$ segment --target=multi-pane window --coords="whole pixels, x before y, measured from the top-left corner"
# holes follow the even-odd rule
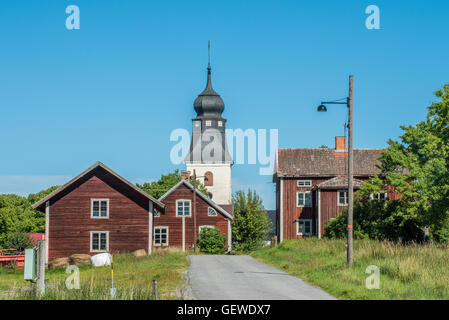
[[[154,228],[154,245],[157,246],[167,246],[168,244],[168,227],[164,226],[159,226]]]
[[[211,120],[206,120],[206,126],[211,126],[212,124]]]
[[[92,231],[91,234],[91,252],[98,252],[109,251],[109,232],[105,231]]]
[[[375,199],[380,200],[387,200],[387,193],[383,191],[380,192],[376,194],[370,194],[370,198],[371,200]]]
[[[311,235],[312,233],[312,220],[310,219],[298,219],[297,222],[297,235]]]
[[[348,191],[346,190],[340,190],[337,192],[338,200],[338,205],[341,206],[346,206],[348,203]]]
[[[108,218],[109,216],[109,200],[107,199],[92,199],[91,202],[91,217],[94,218]]]
[[[297,186],[300,187],[310,187],[312,184],[311,180],[298,180],[297,182]]]
[[[177,208],[176,215],[179,217],[186,216],[190,216],[191,214],[191,200],[177,200],[176,203]]]
[[[297,194],[297,207],[311,207],[312,205],[312,195],[310,191],[298,191]]]
[[[217,213],[215,209],[210,207],[208,207],[208,216],[217,216]]]
[[[160,217],[160,211],[156,210],[155,208],[154,211],[153,216],[156,217]]]

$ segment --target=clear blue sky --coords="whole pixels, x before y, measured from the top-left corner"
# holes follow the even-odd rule
[[[334,106],[325,114],[316,113],[316,107],[321,100],[341,98],[347,96],[348,74],[355,74],[354,143],[359,148],[385,148],[387,138],[397,138],[401,133],[400,124],[413,124],[424,118],[427,106],[435,99],[432,92],[449,82],[448,1],[241,1],[111,1],[57,0],[29,1],[2,1],[0,8],[0,90],[1,122],[0,193],[21,193],[36,192],[53,184],[63,183],[97,161],[101,161],[132,182],[151,180],[178,167],[170,163],[169,153],[173,143],[169,141],[170,132],[177,127],[191,130],[191,120],[194,116],[193,101],[204,88],[207,62],[207,39],[212,41],[213,84],[227,106],[224,113],[229,128],[279,129],[279,147],[317,147],[323,144],[333,147],[335,135],[342,135],[346,115],[343,107]],[[274,209],[274,187],[269,176],[259,176],[259,165],[234,165],[233,170],[233,191],[253,186],[262,195],[267,208]],[[71,4],[79,5],[81,15],[81,30],[67,30],[65,7]],[[372,3],[380,8],[380,30],[367,30],[365,8]]]

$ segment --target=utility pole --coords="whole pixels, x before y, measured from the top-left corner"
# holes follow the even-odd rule
[[[353,263],[353,78],[353,74],[349,78],[349,86],[348,109],[348,215],[347,238],[347,264],[352,267]]]
[[[46,247],[45,242],[48,240],[38,240],[37,243],[37,271],[36,292],[38,296],[38,297],[42,297],[45,293],[45,271],[46,251]]]
[[[196,252],[196,240],[197,236],[196,225],[196,171],[194,168],[193,173],[193,211],[194,229],[194,236],[193,240],[194,252]]]

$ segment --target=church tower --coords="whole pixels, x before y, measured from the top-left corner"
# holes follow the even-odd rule
[[[231,169],[233,162],[228,150],[225,131],[226,125],[226,120],[221,116],[224,109],[224,103],[220,95],[216,93],[212,86],[210,61],[207,70],[207,82],[205,90],[197,96],[194,102],[194,108],[197,114],[196,118],[192,119],[193,123],[192,137],[190,150],[185,160],[187,169],[192,175],[194,169],[198,178],[205,186],[209,190],[209,195],[214,202],[220,205],[228,205],[232,204],[232,192]]]

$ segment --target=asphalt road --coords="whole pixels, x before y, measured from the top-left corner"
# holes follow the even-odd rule
[[[290,275],[276,268],[269,266],[254,259],[248,256],[232,255],[196,255],[194,256],[189,256],[190,266],[187,279],[189,288],[191,293],[195,299],[206,300],[218,299],[219,300],[285,300],[289,299],[296,300],[319,300],[336,299],[324,291],[318,288],[305,283],[302,279]]]

